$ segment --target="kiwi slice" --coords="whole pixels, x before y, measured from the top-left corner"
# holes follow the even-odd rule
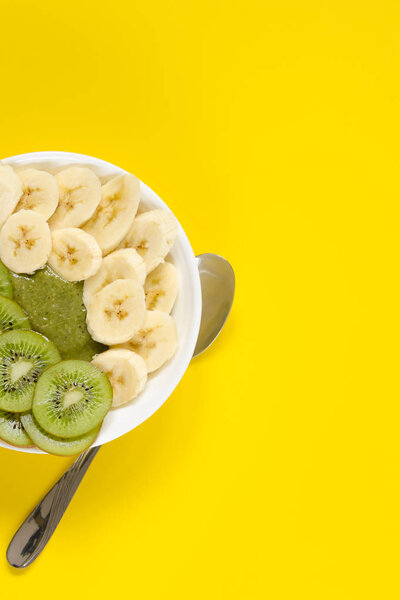
[[[20,416],[24,427],[31,437],[34,442],[38,447],[46,452],[57,455],[66,456],[78,454],[86,449],[93,443],[97,436],[100,429],[101,425],[98,426],[93,430],[79,437],[67,439],[58,438],[49,434],[43,429],[40,426],[34,418],[31,413],[26,413]]]
[[[10,299],[14,298],[13,297],[13,288],[12,283],[11,276],[8,270],[0,260],[0,295]]]
[[[91,363],[81,360],[65,360],[49,368],[40,376],[36,386],[32,407],[33,415],[40,426],[51,435],[63,438],[77,437],[94,429],[104,418],[111,406],[112,400],[112,387],[106,375]]]
[[[16,329],[30,329],[30,323],[27,316],[20,306],[10,299],[0,295],[0,333],[6,331]]]
[[[52,342],[40,334],[32,331],[24,330],[16,330],[3,333],[0,337],[0,409],[12,412],[25,412],[31,408],[35,385],[40,374],[49,366],[59,362],[60,356],[57,349]]]
[[[13,413],[0,410],[0,438],[8,443],[16,446],[25,447],[32,446],[33,442],[25,431],[21,421],[21,415],[17,413]]]

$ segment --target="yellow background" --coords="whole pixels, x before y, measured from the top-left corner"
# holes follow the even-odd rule
[[[2,0],[0,47],[0,156],[47,149],[81,152],[103,158],[134,172],[162,196],[184,225],[196,253],[212,250],[229,258],[237,274],[237,293],[233,311],[225,330],[211,350],[193,362],[175,393],[153,418],[134,431],[102,449],[46,551],[30,569],[18,573],[0,559],[1,597],[195,599],[395,599],[400,597],[399,556],[400,506],[399,304],[400,10],[399,1],[255,0],[90,1]],[[0,537],[1,554],[22,518],[72,461],[1,450]]]

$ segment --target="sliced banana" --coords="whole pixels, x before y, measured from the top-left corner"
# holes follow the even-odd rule
[[[100,267],[97,273],[85,281],[83,291],[83,302],[87,308],[94,295],[107,285],[118,279],[133,279],[143,286],[146,275],[146,269],[145,264],[141,256],[134,249],[128,248],[114,251],[103,259]]]
[[[32,168],[17,172],[22,182],[22,195],[16,207],[15,212],[22,209],[35,211],[42,215],[47,220],[54,213],[58,205],[59,197],[59,190],[57,182],[54,176],[47,172]]]
[[[87,328],[93,339],[107,345],[114,345],[128,341],[142,326],[145,314],[145,301],[143,288],[138,282],[131,279],[118,279],[105,287],[94,296],[87,309]]]
[[[90,169],[82,167],[70,167],[61,171],[55,175],[59,188],[59,202],[58,207],[49,220],[49,224],[52,230],[74,227],[78,227],[87,221],[92,216],[100,201],[101,195],[101,184],[99,179]]]
[[[95,356],[91,363],[105,373],[111,383],[113,390],[113,397],[112,406],[117,407],[127,403],[135,398],[143,389],[147,380],[147,370],[146,365],[142,357],[135,353],[129,350],[120,348],[121,349],[111,349]]]
[[[51,268],[63,278],[68,281],[82,281],[92,276],[97,272],[101,265],[102,257],[101,251],[96,241],[92,236],[78,228],[66,228],[53,231],[52,236],[52,250],[49,257],[48,262]]]
[[[104,256],[115,249],[128,232],[132,224],[138,208],[140,197],[140,182],[134,175],[128,174],[115,177],[102,186],[101,201],[96,211],[91,219],[85,224],[84,229],[96,238],[102,250]]]
[[[168,262],[163,262],[147,275],[144,287],[147,310],[158,310],[166,313],[170,313],[177,297],[179,285],[177,269],[174,265]]]
[[[178,224],[176,219],[173,214],[166,210],[160,209],[156,209],[141,214],[135,219],[129,232],[120,247],[134,247],[143,258],[146,264],[147,273],[149,273],[163,261],[175,242],[178,230]]]
[[[22,182],[11,166],[0,164],[0,228],[2,226],[15,209],[22,194]]]
[[[44,266],[49,258],[52,244],[50,230],[46,221],[39,213],[29,210],[22,210],[10,216],[1,230],[0,235],[0,257],[3,263],[11,270],[17,273],[32,273]]]
[[[149,373],[158,369],[174,355],[177,349],[178,341],[176,326],[174,319],[169,315],[163,312],[154,310],[156,311],[147,311],[145,317],[143,324],[139,331],[126,343],[121,346],[139,354],[145,361]]]

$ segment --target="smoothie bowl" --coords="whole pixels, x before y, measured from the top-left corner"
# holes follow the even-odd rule
[[[195,348],[201,316],[201,290],[196,261],[188,239],[176,218],[156,194],[133,175],[107,162],[83,155],[59,152],[40,152],[11,157],[0,161],[0,441],[0,446],[28,452],[74,455],[89,447],[106,443],[128,432],[152,415],[170,395],[184,374]]]

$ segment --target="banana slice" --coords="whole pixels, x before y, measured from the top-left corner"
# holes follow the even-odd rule
[[[177,221],[173,214],[166,210],[160,209],[156,209],[141,214],[135,219],[129,233],[123,241],[120,247],[134,247],[143,258],[146,264],[147,273],[149,273],[163,261],[175,242],[178,230],[178,226]]]
[[[147,380],[147,370],[146,365],[142,357],[137,354],[126,349],[111,349],[95,356],[91,363],[105,373],[109,380],[113,389],[113,396],[112,407],[117,407],[127,403],[135,398],[143,389]]]
[[[94,295],[107,285],[118,279],[133,279],[143,286],[146,275],[146,269],[145,264],[141,256],[134,249],[128,248],[114,251],[102,260],[101,266],[96,274],[85,281],[83,291],[83,302],[87,308]]]
[[[174,319],[169,315],[163,312],[154,310],[156,311],[147,311],[145,317],[143,324],[139,331],[126,343],[121,346],[139,354],[145,361],[149,373],[158,369],[174,355],[177,349],[178,341],[176,326]]]
[[[57,182],[54,176],[47,172],[31,168],[18,172],[18,174],[22,182],[22,196],[19,201],[14,212],[16,212],[22,209],[35,211],[42,215],[47,220],[54,213],[58,205],[59,197],[59,190]]]
[[[48,262],[51,268],[63,278],[68,281],[79,281],[84,280],[94,275],[100,267],[102,258],[101,251],[95,239],[90,235],[78,228],[66,228],[57,230],[52,233],[52,250],[49,257]]]
[[[49,224],[52,230],[74,227],[78,227],[87,221],[92,216],[100,201],[101,195],[101,184],[99,179],[90,169],[81,167],[69,167],[56,174],[55,177],[59,187],[59,205],[55,212],[49,220]]]
[[[15,209],[22,194],[22,183],[19,177],[10,166],[0,164],[0,227],[2,226]]]
[[[174,265],[168,262],[163,262],[147,275],[144,287],[147,310],[158,310],[166,313],[170,313],[172,309],[176,299],[179,287],[177,270]]]
[[[32,273],[44,266],[49,258],[52,244],[50,230],[46,221],[39,213],[29,210],[22,210],[10,216],[1,230],[0,235],[0,257],[3,263],[11,270],[17,273]]]
[[[138,208],[140,197],[140,181],[133,175],[127,174],[115,177],[106,183],[102,188],[101,197],[101,201],[96,211],[91,219],[85,224],[84,229],[96,238],[102,250],[104,256],[115,249],[128,232],[132,224]]]
[[[128,341],[142,326],[145,314],[145,303],[143,287],[135,281],[130,279],[124,280],[118,279],[105,287],[94,296],[87,309],[87,324],[88,330],[94,340],[101,342],[107,345],[114,345]]]

